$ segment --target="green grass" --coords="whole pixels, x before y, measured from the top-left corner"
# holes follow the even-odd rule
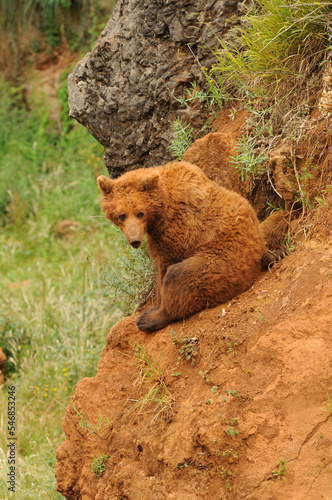
[[[136,419],[142,415],[151,415],[151,424],[160,416],[164,415],[165,420],[171,414],[174,403],[174,399],[171,394],[165,382],[166,374],[166,370],[162,359],[160,361],[146,350],[140,344],[136,344],[133,348],[134,365],[137,367],[136,384],[142,394],[130,408],[125,415],[127,417],[132,415]]]
[[[81,378],[94,376],[108,328],[124,313],[105,298],[97,276],[87,258],[115,260],[118,234],[104,218],[99,205],[100,196],[95,181],[96,176],[105,171],[102,160],[102,148],[82,126],[65,127],[63,133],[48,119],[46,110],[41,107],[28,111],[24,104],[22,88],[13,88],[1,81],[0,94],[0,140],[2,154],[0,160],[0,293],[0,345],[8,356],[5,386],[15,386],[17,427],[16,498],[22,500],[41,498],[62,498],[55,491],[54,467],[56,449],[64,439],[61,424],[65,411],[77,383]],[[1,426],[0,451],[0,499],[10,498],[7,488],[7,391],[4,387],[0,392]],[[57,222],[70,219],[76,223],[76,230],[66,238],[55,232]]]
[[[235,90],[245,99],[261,96],[274,97],[280,88],[284,94],[287,87],[289,93],[296,87],[308,84],[307,80],[317,68],[324,58],[327,51],[331,44],[331,35],[326,21],[332,14],[332,3],[319,1],[307,2],[303,0],[286,2],[286,0],[257,0],[256,7],[249,9],[240,27],[235,29],[234,36],[229,42],[220,41],[220,48],[214,52],[218,60],[214,66],[212,74],[216,77],[222,91],[226,97]]]

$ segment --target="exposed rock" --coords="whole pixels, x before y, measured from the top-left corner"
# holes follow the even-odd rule
[[[283,140],[276,148],[271,151],[269,159],[269,169],[273,174],[273,178],[277,192],[281,198],[288,202],[293,201],[294,195],[294,171],[292,165],[293,146],[291,140]]]
[[[69,103],[71,116],[87,127],[96,138],[105,148],[105,163],[112,177],[116,177],[125,171],[140,166],[152,166],[164,163],[170,159],[168,146],[172,136],[171,127],[180,104],[170,95],[171,90],[179,98],[194,81],[204,87],[205,79],[200,70],[200,64],[208,68],[212,63],[210,47],[216,44],[216,36],[221,37],[237,20],[238,0],[152,0],[148,3],[137,0],[119,0],[111,18],[92,50],[75,67],[69,78]],[[203,106],[196,110],[191,110],[186,118],[199,129],[210,111]]]

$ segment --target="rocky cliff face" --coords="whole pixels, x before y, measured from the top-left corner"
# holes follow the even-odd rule
[[[105,148],[105,163],[112,177],[116,177],[125,171],[140,166],[152,166],[163,163],[170,159],[168,144],[172,137],[171,129],[179,103],[171,96],[171,91],[180,98],[193,81],[204,87],[205,80],[200,70],[200,64],[208,68],[211,64],[210,47],[214,44],[217,36],[222,36],[237,19],[239,0],[152,0],[148,2],[137,0],[119,0],[112,17],[97,41],[93,50],[78,63],[69,78],[69,100],[71,116],[87,127],[96,138]],[[197,128],[201,127],[208,114],[208,110],[201,107],[197,110],[183,111],[185,118]]]

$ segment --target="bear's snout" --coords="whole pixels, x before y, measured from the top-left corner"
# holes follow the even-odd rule
[[[122,229],[127,241],[133,248],[138,249],[141,244],[143,240],[145,229],[144,224],[141,223],[141,221],[137,221],[136,219],[128,217],[128,219]]]
[[[139,248],[140,244],[141,246],[141,241],[139,240],[132,240],[134,241],[130,241],[130,245],[134,248]]]

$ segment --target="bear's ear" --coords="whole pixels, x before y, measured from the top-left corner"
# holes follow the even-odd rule
[[[97,183],[100,190],[104,195],[108,195],[112,192],[114,183],[114,181],[109,178],[105,177],[104,175],[100,175],[97,179]]]
[[[139,182],[138,186],[139,190],[144,191],[151,191],[156,188],[157,188],[159,181],[159,173],[157,172],[153,172]]]

